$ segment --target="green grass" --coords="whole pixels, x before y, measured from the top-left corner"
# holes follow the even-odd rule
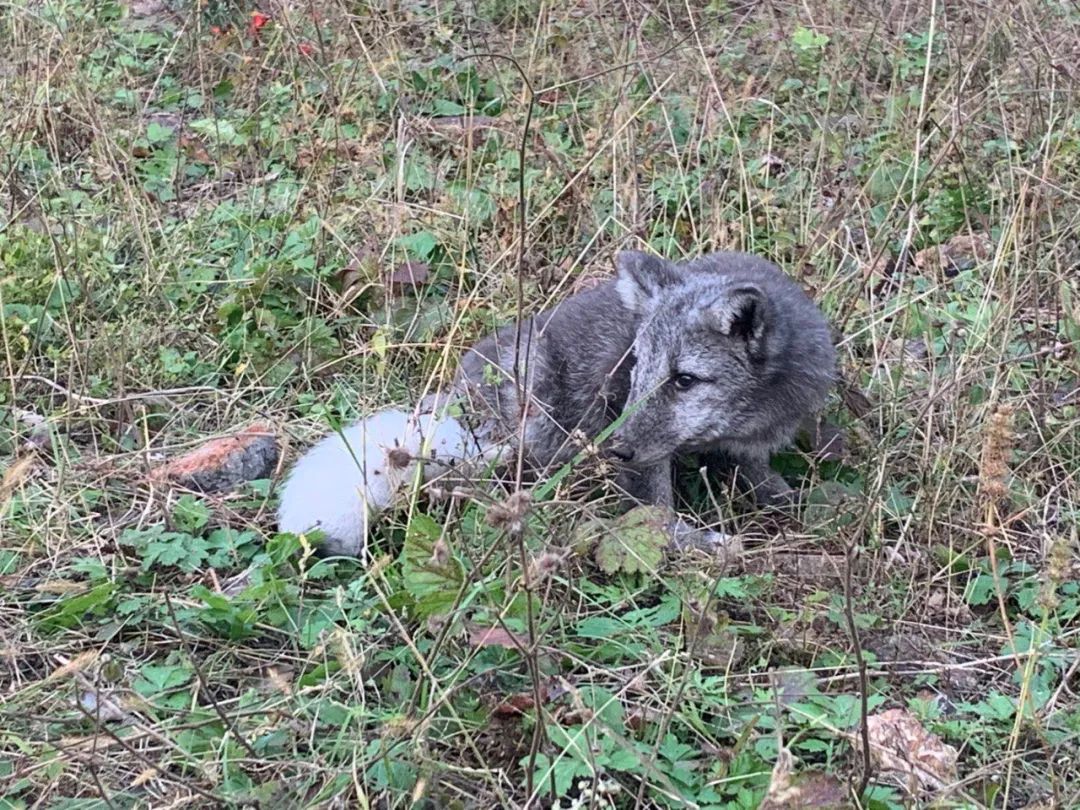
[[[0,807],[537,807],[597,771],[620,787],[606,807],[751,808],[763,801],[783,746],[800,774],[860,785],[862,693],[870,715],[901,706],[960,754],[956,773],[929,790],[875,767],[862,806],[1065,807],[1080,806],[1077,539],[1080,486],[1077,53],[1080,15],[1068,2],[840,2],[545,3],[538,0],[272,5],[259,28],[248,4],[50,0],[0,6],[0,375],[0,765]],[[461,348],[518,312],[532,313],[610,269],[616,249],[647,246],[674,259],[718,248],[760,252],[806,284],[840,332],[844,380],[826,414],[846,439],[843,459],[818,460],[804,446],[776,462],[805,492],[802,521],[781,524],[756,514],[718,482],[689,482],[693,507],[719,506],[725,527],[746,536],[748,553],[726,569],[688,556],[631,574],[574,543],[594,506],[560,487],[532,505],[523,535],[507,537],[486,502],[409,503],[378,532],[373,566],[319,558],[274,528],[275,480],[214,497],[161,489],[146,474],[161,459],[264,418],[288,437],[286,460],[331,425],[388,404],[409,402],[452,373]],[[936,264],[927,250],[975,234],[988,250]],[[428,272],[416,289],[390,280],[408,261]],[[987,438],[996,408],[1011,408],[1011,424]],[[519,259],[522,179],[526,198],[524,251]]]

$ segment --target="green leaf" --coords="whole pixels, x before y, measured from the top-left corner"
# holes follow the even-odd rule
[[[206,526],[212,514],[210,508],[202,501],[193,495],[185,494],[178,499],[173,511],[173,517],[178,527],[187,532],[193,532]]]
[[[829,37],[824,34],[818,33],[804,27],[800,26],[795,31],[792,36],[792,40],[796,47],[805,51],[821,50],[829,43]]]
[[[422,618],[447,612],[454,606],[464,579],[464,571],[459,561],[452,555],[443,536],[442,528],[429,516],[417,513],[413,516],[406,531],[406,537],[402,553],[402,570],[405,589],[415,600],[418,614]]]
[[[370,741],[365,751],[365,755],[370,763],[366,775],[369,785],[377,790],[391,789],[400,792],[406,791],[415,786],[417,779],[417,774],[405,748],[400,743],[396,745],[386,738],[376,737]]]
[[[109,570],[100,559],[91,557],[77,557],[72,560],[71,570],[84,574],[91,582],[98,582],[106,580],[109,574]],[[4,570],[4,566],[0,563],[0,574],[6,574],[10,572]]]
[[[467,113],[467,109],[459,103],[444,99],[435,99],[432,105],[434,114],[438,116],[460,116]]]
[[[609,639],[633,629],[623,621],[619,619],[600,616],[592,616],[579,622],[576,628],[577,635],[582,638],[597,639]]]
[[[196,585],[191,590],[191,595],[201,599],[206,606],[199,611],[199,618],[203,623],[217,634],[233,640],[238,640],[253,635],[255,628],[255,624],[259,617],[258,613],[252,605],[247,604],[242,596],[232,598],[212,591],[204,585]]]
[[[622,703],[616,695],[610,691],[597,686],[585,685],[579,689],[578,694],[584,705],[595,713],[595,718],[615,729],[621,729],[624,721],[624,708]]]
[[[43,613],[39,621],[44,627],[53,627],[70,628],[80,623],[87,613],[96,612],[110,603],[118,585],[114,582],[108,581],[100,584],[82,594],[67,596]]]
[[[995,579],[991,574],[982,573],[969,583],[965,594],[967,602],[971,605],[976,606],[982,606],[987,604],[996,596]]]
[[[173,130],[156,121],[151,121],[148,125],[146,131],[146,138],[152,144],[159,144],[167,142],[173,137]]]
[[[142,558],[142,570],[147,571],[157,565],[177,566],[184,571],[190,573],[200,568],[206,562],[208,545],[206,540],[183,532],[167,532],[161,525],[143,530],[126,530],[120,538],[121,544],[135,547]]]
[[[563,795],[567,793],[576,777],[587,777],[592,775],[593,769],[587,761],[567,756],[557,757],[553,759],[546,754],[540,752],[535,759],[534,783],[547,786],[553,776],[556,795]],[[530,758],[526,757],[519,763],[522,768],[527,767]]]
[[[192,121],[187,125],[193,132],[207,138],[226,145],[241,146],[247,144],[248,140],[247,136],[238,132],[233,123],[225,119],[204,118]]]
[[[155,564],[172,565],[181,565],[185,568],[195,568],[190,564],[191,552],[183,545],[184,536],[177,533],[170,533],[164,541],[154,541],[147,545],[144,560],[143,569],[147,570]]]
[[[421,231],[416,233],[399,236],[394,243],[420,260],[427,260],[438,245],[437,239],[429,231]]]
[[[188,683],[192,677],[192,671],[187,667],[180,665],[160,665],[146,664],[140,670],[140,678],[135,680],[133,687],[135,691],[144,697],[149,697],[178,688]]]
[[[338,612],[330,608],[319,608],[308,615],[299,631],[299,643],[307,649],[312,649],[318,644],[322,637],[324,632],[335,627]]]
[[[448,189],[451,196],[461,211],[467,215],[470,220],[483,223],[489,221],[495,214],[497,207],[491,195],[482,190],[465,188],[462,184],[451,184]]]
[[[642,768],[643,762],[647,761],[646,757],[639,754],[632,750],[619,748],[613,751],[604,758],[606,766],[611,770],[620,771],[636,771]]]
[[[999,692],[992,692],[981,702],[969,705],[971,709],[977,716],[996,721],[1005,721],[1013,719],[1016,709],[1016,704],[1013,699]]]
[[[725,577],[719,579],[716,584],[715,595],[720,598],[737,599],[746,599],[750,597],[750,594],[745,577]]]
[[[22,561],[21,555],[10,549],[0,549],[0,575],[8,575],[16,571]],[[103,576],[105,573],[105,569],[103,564],[100,568]],[[81,570],[76,567],[75,570]],[[92,579],[97,577],[91,576]]]
[[[677,763],[686,759],[692,759],[695,753],[694,747],[682,742],[675,736],[669,733],[664,738],[658,749],[660,754],[671,762]]]
[[[417,191],[431,189],[436,185],[436,173],[430,161],[425,157],[418,155],[411,155],[409,159],[404,166],[404,185],[410,191]]]
[[[623,621],[626,625],[657,628],[672,623],[680,617],[682,610],[682,605],[678,597],[673,594],[664,597],[656,606],[629,611],[623,614]]]
[[[610,523],[603,532],[594,551],[594,557],[601,570],[610,575],[620,572],[630,574],[651,572],[656,570],[662,560],[663,552],[669,541],[668,524],[670,516],[666,509],[654,506],[641,506],[633,509]]]
[[[207,561],[210,566],[216,569],[226,568],[241,565],[249,560],[259,549],[259,542],[254,532],[250,531],[239,531],[230,527],[223,527],[214,530],[204,539],[208,553]]]
[[[848,525],[854,521],[855,517],[850,505],[858,499],[860,492],[856,485],[835,481],[822,481],[809,492],[805,498],[804,521],[815,532],[822,535],[832,535],[838,527]]]

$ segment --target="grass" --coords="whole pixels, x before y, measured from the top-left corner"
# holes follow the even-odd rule
[[[0,427],[0,805],[7,807],[539,807],[593,775],[612,789],[592,807],[758,807],[772,784],[772,806],[824,806],[853,787],[864,807],[1078,807],[1077,548],[1080,476],[1077,64],[1080,12],[1064,1],[844,2],[543,3],[538,0],[241,5],[173,0],[45,0],[0,8],[0,208],[0,334],[3,340]],[[840,332],[844,379],[827,411],[845,449],[824,459],[804,445],[775,462],[805,492],[801,520],[778,523],[756,514],[718,482],[689,484],[693,506],[718,503],[726,527],[747,537],[748,553],[726,569],[689,556],[630,571],[573,543],[591,506],[555,487],[515,540],[485,519],[486,503],[410,503],[380,531],[373,565],[314,558],[297,538],[275,534],[273,480],[214,497],[161,489],[146,476],[153,464],[260,419],[286,436],[286,460],[331,425],[416,396],[451,373],[461,348],[519,311],[533,312],[610,270],[615,249],[647,246],[673,258],[719,248],[765,254],[807,285]],[[899,707],[959,755],[933,784],[864,764],[860,739],[864,718]],[[775,804],[786,779],[801,798]]]

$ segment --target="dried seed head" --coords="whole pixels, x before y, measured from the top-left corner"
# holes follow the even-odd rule
[[[444,616],[433,615],[428,617],[426,623],[428,633],[434,637],[439,635],[442,631],[448,619]]]
[[[587,456],[593,457],[599,455],[599,449],[590,439],[588,435],[578,427],[571,432],[569,438],[571,443],[582,449]]]
[[[511,494],[503,503],[494,505],[487,511],[487,522],[493,527],[503,529],[512,534],[520,534],[524,527],[524,521],[531,503],[531,497],[528,492],[520,490]]]
[[[1071,568],[1073,559],[1073,544],[1068,538],[1059,537],[1052,540],[1046,559],[1046,563],[1038,598],[1038,604],[1040,608],[1048,613],[1053,613],[1058,607],[1060,603],[1058,589],[1062,583],[1070,579]]]
[[[996,501],[1004,498],[1008,495],[1007,478],[1009,471],[1008,462],[1015,438],[1012,428],[1014,410],[1011,405],[1001,404],[996,407],[989,420],[982,449],[979,472],[980,490],[989,501]]]
[[[1041,610],[1048,614],[1054,613],[1060,604],[1060,600],[1055,587],[1051,580],[1048,579],[1042,583],[1037,596],[1036,603]]]
[[[1053,541],[1049,550],[1046,571],[1047,579],[1055,584],[1055,588],[1071,578],[1071,569],[1074,560],[1075,544],[1075,535],[1073,538],[1059,537]]]
[[[529,574],[529,581],[535,583],[543,581],[557,573],[562,567],[568,557],[567,550],[545,552],[533,558],[530,565]]]
[[[333,653],[337,661],[344,670],[356,678],[360,678],[366,663],[366,659],[364,653],[356,649],[351,638],[341,627],[337,627],[330,633],[328,637],[324,637],[324,642]]]
[[[432,565],[439,567],[445,566],[449,562],[450,556],[449,547],[444,538],[440,537],[438,541],[434,544],[432,551],[431,560]]]
[[[648,683],[644,670],[633,676],[627,684],[626,688],[629,693],[636,694],[645,694],[647,691]]]
[[[394,469],[403,469],[407,467],[411,460],[411,455],[407,449],[399,446],[395,446],[387,451],[386,455],[388,466]]]
[[[416,729],[418,722],[415,718],[408,716],[398,715],[393,717],[383,724],[381,731],[383,735],[391,739],[402,739],[411,735]]]

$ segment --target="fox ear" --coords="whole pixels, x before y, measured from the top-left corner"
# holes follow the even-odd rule
[[[649,300],[653,298],[664,288],[677,282],[679,277],[672,264],[662,258],[641,252],[627,250],[618,252],[616,258],[617,274],[616,289],[622,302],[631,312],[639,313],[643,312]]]
[[[768,298],[758,286],[745,284],[731,289],[710,308],[710,315],[714,326],[721,334],[745,340],[753,357],[763,349],[763,340],[768,324]]]

